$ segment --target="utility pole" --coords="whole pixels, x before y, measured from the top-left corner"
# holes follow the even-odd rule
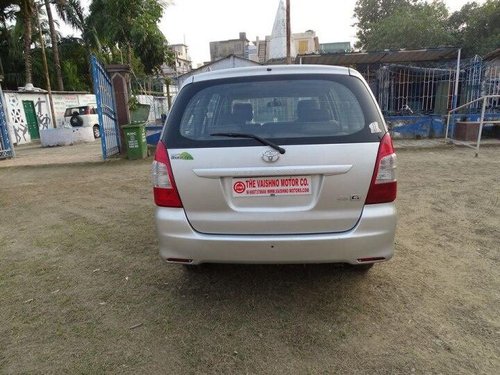
[[[290,0],[286,0],[286,60],[287,64],[291,64],[291,36],[290,15]]]
[[[45,47],[39,14],[36,2],[34,8],[35,13],[38,23],[39,33],[42,52],[43,61],[45,73],[46,82],[48,94],[51,113],[54,128],[58,127],[57,126],[54,107],[51,88],[48,66],[46,54]]]

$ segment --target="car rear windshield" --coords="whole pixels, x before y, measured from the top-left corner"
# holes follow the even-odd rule
[[[284,144],[367,142],[378,141],[385,131],[375,104],[366,87],[358,78],[345,75],[308,75],[252,77],[201,82],[188,85],[181,92],[177,98],[167,125],[165,136],[168,147],[219,147],[241,145],[254,145],[255,141],[239,138],[230,138],[213,135],[219,133],[242,133],[255,135]]]

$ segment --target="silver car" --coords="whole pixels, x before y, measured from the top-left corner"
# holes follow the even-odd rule
[[[157,229],[161,255],[167,262],[194,265],[205,263],[315,263],[336,262],[347,263],[367,269],[377,262],[386,261],[392,257],[396,222],[396,155],[380,110],[366,82],[357,71],[343,67],[299,65],[264,66],[223,70],[196,75],[180,90],[163,130],[152,167]]]

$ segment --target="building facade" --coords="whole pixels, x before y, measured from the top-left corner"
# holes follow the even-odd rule
[[[279,44],[273,41],[273,35],[268,35],[262,40],[257,37],[253,43],[257,51],[256,59],[249,55],[249,58],[263,64],[273,59],[286,57],[286,44]],[[313,54],[319,53],[320,48],[319,39],[313,30],[308,30],[302,33],[293,33],[291,39],[291,57],[294,58],[298,55]],[[272,54],[271,52],[271,48],[275,48]]]
[[[169,46],[172,51],[175,55],[175,62],[174,67],[170,67],[164,64],[162,68],[164,74],[173,78],[174,78],[180,75],[185,74],[192,70],[192,61],[189,55],[188,50],[188,46],[184,44],[174,44]]]
[[[239,39],[233,39],[220,41],[216,41],[210,42],[210,56],[212,62],[219,60],[228,56],[233,55],[242,58],[248,59],[249,55],[249,41],[246,36],[246,32],[239,32]]]
[[[295,49],[296,54],[307,54],[318,53],[320,47],[318,38],[313,30],[308,30],[303,33],[292,33],[292,42],[294,43]]]

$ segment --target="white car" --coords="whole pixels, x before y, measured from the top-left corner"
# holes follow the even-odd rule
[[[86,105],[80,106],[70,107],[65,110],[64,119],[64,125],[74,127],[91,127],[93,131],[94,138],[100,138],[99,122],[98,117],[97,110],[94,105]]]
[[[358,72],[349,68],[314,65],[290,65],[286,66],[268,66],[222,70],[196,75],[180,90],[163,130],[152,167],[157,229],[161,256],[168,262],[192,266],[202,263],[316,263],[336,262],[347,263],[367,269],[392,257],[396,222],[396,155],[381,112],[366,82]]]

